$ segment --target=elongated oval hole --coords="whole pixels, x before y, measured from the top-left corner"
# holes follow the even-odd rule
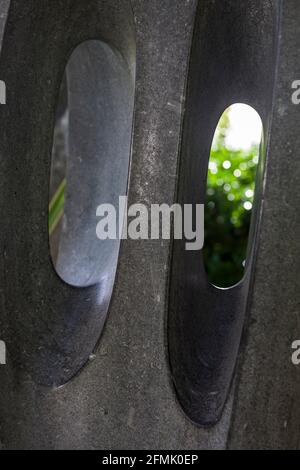
[[[119,206],[119,197],[126,196],[130,156],[134,100],[134,63],[131,67],[120,54],[101,41],[91,40],[83,43],[76,48],[69,59],[59,98],[54,136],[50,185],[49,226],[50,248],[53,263],[58,274],[66,283],[78,287],[82,287],[95,284],[106,279],[111,279],[115,272],[119,249],[119,227],[122,223],[124,214]],[[116,224],[115,237],[106,240],[97,238],[97,207],[104,205],[111,207],[112,225]]]
[[[248,242],[255,195],[257,167],[258,167],[263,133],[263,126],[259,114],[251,107],[241,103],[231,105],[223,114],[216,129],[211,149],[208,172],[205,211],[205,228],[204,261],[209,281],[217,287],[228,288],[233,286],[242,280],[247,264]]]

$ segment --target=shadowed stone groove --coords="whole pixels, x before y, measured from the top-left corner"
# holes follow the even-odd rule
[[[134,93],[135,59],[135,29],[132,9],[129,1],[92,0],[88,2],[66,0],[51,2],[11,1],[1,49],[0,73],[7,86],[7,105],[1,107],[1,122],[5,123],[0,132],[1,172],[1,195],[0,208],[9,229],[1,232],[2,268],[1,288],[4,308],[1,313],[1,331],[6,341],[11,360],[15,367],[27,371],[35,382],[45,385],[62,385],[75,375],[88,360],[101,334],[106,318],[114,281],[119,247],[117,243],[104,246],[96,237],[96,208],[99,203],[117,201],[119,194],[126,194],[131,139]],[[84,288],[76,288],[63,282],[56,274],[50,258],[47,220],[53,125],[60,85],[67,62],[75,47],[91,38],[95,39],[92,46],[89,42],[89,61],[79,57],[84,45],[76,49],[68,65],[71,158],[68,163],[68,173],[71,180],[66,193],[66,223],[68,230],[63,232],[58,260],[58,270],[65,281]],[[84,170],[77,164],[79,155],[83,158]],[[100,132],[97,128],[103,120]],[[86,264],[91,271],[88,276]]]
[[[256,109],[262,118],[264,130],[264,141],[256,186],[256,199],[250,234],[245,278],[231,289],[219,289],[210,284],[205,270],[202,253],[187,252],[182,241],[174,241],[173,262],[170,287],[169,346],[172,374],[179,400],[190,419],[200,425],[213,425],[220,419],[232,380],[244,323],[251,280],[251,272],[256,250],[256,240],[261,216],[263,192],[264,166],[269,135],[278,45],[279,3],[255,1],[247,2],[228,1],[220,3],[208,0],[199,2],[190,63],[179,177],[178,201],[182,204],[203,204],[205,200],[207,173],[211,144],[216,126],[223,111],[233,103],[245,103]]]

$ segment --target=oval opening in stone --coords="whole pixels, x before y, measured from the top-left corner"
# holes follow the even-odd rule
[[[248,242],[255,196],[256,174],[260,159],[260,154],[263,135],[263,126],[259,114],[251,107],[241,103],[231,105],[223,114],[216,129],[211,149],[208,172],[205,211],[205,242],[203,252],[205,265],[209,281],[214,285],[221,288],[229,288],[240,282],[244,276],[247,263]]]
[[[97,40],[90,40],[79,45],[73,52],[68,62],[61,88],[59,101],[57,108],[52,155],[52,163],[50,183],[49,218],[49,234],[51,257],[57,273],[66,283],[78,287],[93,285],[113,278],[116,268],[120,244],[120,240],[99,240],[96,233],[97,221],[97,209],[99,205],[110,204],[119,210],[119,196],[126,196],[131,149],[131,140],[134,104],[135,72],[134,63],[129,64],[122,55],[105,43]],[[118,212],[117,223],[122,224],[123,214]]]

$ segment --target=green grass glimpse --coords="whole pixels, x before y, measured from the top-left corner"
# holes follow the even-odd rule
[[[63,215],[64,210],[65,194],[66,183],[66,179],[64,179],[58,188],[51,201],[49,207],[49,235],[51,236],[61,219]]]

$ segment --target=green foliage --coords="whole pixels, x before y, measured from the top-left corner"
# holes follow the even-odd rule
[[[248,151],[227,149],[225,145],[226,129],[228,125],[225,118],[220,128],[212,149],[208,174],[208,180],[205,215],[205,236],[204,259],[209,278],[213,284],[223,288],[232,286],[242,279],[244,272],[244,264],[246,257],[248,237],[251,220],[251,212],[255,187],[255,180],[258,161],[259,149],[256,145]]]

